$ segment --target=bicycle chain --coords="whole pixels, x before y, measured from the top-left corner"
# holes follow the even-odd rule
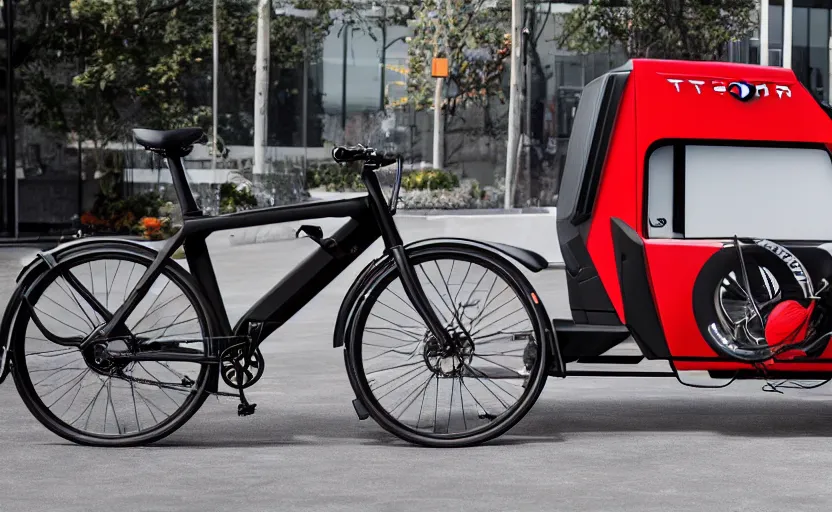
[[[184,390],[194,390],[189,385],[184,383],[178,385],[153,381],[146,379],[128,376],[124,374],[112,376],[114,377],[129,381],[161,388],[183,391]],[[217,396],[222,396],[238,398],[240,394],[236,393],[230,393],[218,391],[214,392],[210,391],[205,391],[206,393]]]

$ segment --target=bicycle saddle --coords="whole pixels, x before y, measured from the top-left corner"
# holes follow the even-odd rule
[[[133,132],[136,142],[147,150],[164,151],[186,151],[197,143],[203,143],[208,139],[202,129],[198,128],[184,128],[180,129],[166,131],[145,129],[134,129]]]

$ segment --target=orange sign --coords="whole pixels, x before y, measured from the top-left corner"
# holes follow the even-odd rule
[[[446,79],[449,75],[449,66],[447,58],[433,58],[432,63],[432,76],[437,78],[441,77]]]

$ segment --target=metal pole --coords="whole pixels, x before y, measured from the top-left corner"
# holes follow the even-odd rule
[[[344,28],[344,33],[342,63],[342,101],[341,124],[342,129],[344,132],[344,138],[346,135],[345,131],[346,125],[346,119],[347,75],[348,38],[350,33],[351,27],[348,23]],[[346,143],[346,139],[342,142]]]
[[[303,73],[302,96],[302,134],[301,141],[304,149],[303,168],[304,173],[302,178],[305,180],[308,159],[307,154],[308,138],[308,100],[309,78],[308,40],[308,31],[304,27],[304,58]]]
[[[386,106],[386,93],[385,89],[386,85],[385,83],[386,73],[386,47],[387,43],[386,20],[386,5],[383,9],[381,28],[382,35],[381,44],[380,73],[380,103],[379,110],[383,112]]]
[[[267,118],[269,99],[270,27],[271,9],[270,0],[258,0],[255,82],[255,108],[254,131],[254,174],[265,173],[265,150],[268,138],[268,122]]]
[[[760,50],[759,61],[760,65],[767,66],[769,65],[769,0],[761,0],[760,5],[760,25],[759,32]]]
[[[216,179],[218,141],[218,80],[219,56],[219,34],[218,11],[218,0],[213,0],[213,68],[212,91],[212,120],[213,124],[212,131],[212,174],[215,176],[211,179]]]
[[[531,154],[532,146],[531,131],[532,73],[532,67],[529,62],[530,45],[532,44],[532,35],[534,32],[534,11],[530,9],[527,12],[528,19],[523,34],[524,43],[523,48],[524,50],[523,63],[525,70],[524,98],[525,106],[525,115],[523,135],[525,158],[525,172],[528,180],[526,185],[528,192],[531,192],[531,185],[533,181],[531,165]],[[520,180],[515,180],[514,188],[516,189],[516,183]]]
[[[510,86],[508,125],[508,136],[506,162],[504,208],[509,210],[512,206],[513,198],[511,193],[512,189],[512,176],[516,169],[517,153],[517,147],[519,142],[520,120],[520,86],[519,82],[521,71],[521,34],[523,18],[523,0],[512,0],[511,31],[511,41],[512,49],[511,53]]]
[[[442,106],[444,94],[444,78],[438,77],[436,80],[434,103],[434,126],[433,149],[433,167],[436,169],[444,169],[444,135],[445,121]]]
[[[78,155],[77,159],[78,165],[78,183],[77,191],[79,220],[80,222],[80,217],[83,213],[83,190],[84,186],[83,165],[83,160],[82,149],[83,149],[81,137],[79,136],[77,141],[78,147]],[[85,60],[81,51],[79,54],[77,65],[79,74],[84,69],[85,65]],[[79,39],[80,47],[83,48],[83,41],[84,37],[83,28],[79,32]]]
[[[793,4],[793,0],[784,0],[783,23],[783,61],[782,66],[785,68],[792,68],[792,34]]]
[[[827,52],[828,56],[828,85],[826,88],[826,99],[828,103],[832,103],[832,35],[828,40]],[[832,17],[830,17],[830,31],[832,34]]]
[[[4,13],[6,20],[6,42],[7,46],[6,63],[6,101],[7,115],[6,138],[7,157],[6,176],[6,192],[8,232],[11,237],[15,238],[19,237],[18,220],[18,193],[16,169],[15,140],[15,116],[14,87],[14,65],[13,53],[14,39],[13,0],[4,0]]]

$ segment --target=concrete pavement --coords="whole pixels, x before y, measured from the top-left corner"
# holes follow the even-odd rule
[[[210,399],[189,423],[166,440],[147,448],[109,450],[78,447],[55,437],[30,416],[9,381],[0,390],[0,511],[223,510],[443,510],[722,511],[782,511],[827,510],[832,500],[828,476],[832,467],[830,387],[781,395],[760,392],[761,383],[744,382],[722,390],[695,390],[680,386],[675,380],[582,378],[552,379],[530,414],[508,434],[486,446],[459,450],[436,450],[413,447],[392,437],[370,420],[359,423],[350,403],[353,396],[344,371],[342,352],[331,347],[333,320],[347,285],[378,248],[374,248],[263,345],[266,375],[247,395],[258,404],[257,415],[239,419],[234,399]],[[230,246],[226,235],[216,233],[209,242],[232,321],[314,247],[309,240]],[[560,270],[531,276],[552,316],[568,315],[565,283]],[[4,249],[0,256],[0,304],[5,305],[21,260],[35,253],[26,249]]]

